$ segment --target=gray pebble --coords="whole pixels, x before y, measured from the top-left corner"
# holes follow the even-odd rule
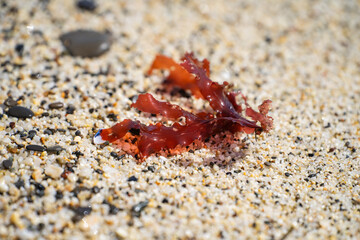
[[[75,56],[88,57],[95,57],[99,56],[108,51],[111,45],[112,40],[111,39],[111,34],[107,33],[103,33],[90,30],[79,30],[66,33],[60,36],[60,39],[71,55]]]
[[[95,1],[91,0],[81,0],[77,2],[77,4],[78,8],[89,11],[94,11],[96,9],[97,5]]]
[[[46,148],[40,145],[35,145],[31,144],[26,146],[26,150],[29,150],[43,152],[45,149]]]
[[[134,217],[139,217],[141,216],[141,212],[146,208],[149,202],[149,201],[145,200],[147,201],[142,201],[132,207],[131,211],[131,215]]]
[[[2,164],[4,168],[5,169],[10,169],[12,167],[13,163],[13,159],[11,158],[8,159],[3,161]]]
[[[84,216],[89,215],[92,211],[92,207],[90,206],[88,207],[82,207],[74,208],[73,210],[75,214],[72,219],[74,221],[72,222],[77,222],[81,220]]]
[[[61,102],[55,102],[48,105],[49,109],[58,109],[63,108],[64,104]]]
[[[37,130],[31,130],[28,132],[28,136],[27,137],[31,139],[33,139],[33,137],[35,137],[37,132],[35,131]]]
[[[47,147],[46,150],[47,152],[56,153],[57,153],[61,151],[65,150],[65,149],[58,145],[54,145],[56,146]]]
[[[7,115],[14,117],[21,118],[30,118],[34,116],[34,115],[33,111],[27,108],[20,106],[13,106],[7,111]]]
[[[8,107],[12,107],[17,105],[17,102],[12,98],[11,97],[7,98],[4,102],[4,105]]]

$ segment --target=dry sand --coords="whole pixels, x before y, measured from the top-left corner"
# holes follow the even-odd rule
[[[360,168],[359,161],[360,123],[360,1],[98,1],[99,7],[93,12],[80,11],[73,1],[1,1],[0,16],[0,104],[10,96],[20,105],[31,109],[36,115],[30,119],[19,119],[5,114],[5,105],[0,110],[3,114],[0,123],[0,237],[6,239],[250,239],[360,239]],[[157,53],[163,53],[177,60],[185,51],[192,51],[200,58],[206,58],[211,62],[212,81],[232,83],[246,95],[250,104],[256,106],[267,98],[273,101],[274,130],[255,139],[254,135],[241,135],[230,146],[225,144],[169,157],[150,156],[143,164],[137,164],[131,156],[121,154],[121,150],[112,145],[100,146],[92,144],[92,138],[99,128],[106,128],[115,124],[113,113],[119,122],[126,118],[138,119],[144,122],[157,121],[129,108],[132,97],[142,92],[156,93],[161,87],[162,74],[146,76],[146,71]],[[112,32],[114,41],[109,52],[99,57],[90,59],[70,56],[59,39],[60,34],[81,28]],[[198,109],[209,108],[203,101],[175,96],[154,94],[159,98],[167,99],[184,107]],[[63,147],[57,153],[27,151],[26,147],[31,144]],[[49,109],[49,103],[60,102],[65,105],[58,109]],[[22,58],[15,50],[17,44],[24,44]],[[36,130],[36,134],[31,140],[29,130]],[[71,104],[75,109],[71,115]]]

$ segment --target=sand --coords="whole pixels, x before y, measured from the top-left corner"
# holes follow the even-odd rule
[[[360,167],[359,163],[360,127],[360,7],[358,1],[100,1],[94,13],[78,9],[74,1],[1,1],[0,16],[0,104],[11,96],[20,106],[31,109],[36,116],[24,119],[8,116],[3,103],[0,110],[0,238],[7,239],[277,239],[360,239]],[[232,144],[220,144],[167,157],[153,155],[140,164],[113,145],[93,145],[92,138],[99,129],[109,127],[126,118],[137,119],[145,123],[160,121],[155,117],[150,117],[130,108],[133,97],[144,92],[153,93],[158,99],[167,100],[193,110],[210,109],[204,101],[159,92],[164,75],[160,72],[150,76],[145,74],[156,54],[161,53],[178,60],[186,51],[193,51],[200,59],[207,58],[211,64],[211,80],[221,83],[226,80],[247,96],[249,104],[256,106],[266,99],[274,101],[270,115],[274,118],[274,130],[260,136],[241,134],[235,135]],[[97,58],[71,57],[58,38],[61,34],[78,29],[112,32],[113,41],[110,51]],[[39,152],[26,149],[31,145],[40,145],[48,148],[56,146],[55,150]],[[49,104],[58,102],[58,108],[50,109]],[[31,130],[36,130],[34,136],[29,137]]]

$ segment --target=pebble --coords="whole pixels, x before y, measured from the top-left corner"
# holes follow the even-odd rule
[[[59,153],[61,151],[65,150],[64,148],[58,145],[54,145],[56,146],[47,147],[46,150],[47,152],[52,153]]]
[[[42,169],[41,171],[38,167],[37,169],[35,169],[32,173],[31,177],[36,181],[38,182],[42,180]]]
[[[132,207],[131,211],[131,215],[134,217],[139,217],[141,216],[141,212],[148,206],[149,201],[145,200],[147,201],[142,201]]]
[[[5,183],[5,179],[3,178],[1,178],[0,181],[0,192],[7,192],[9,189],[8,185]]]
[[[63,198],[63,193],[60,191],[56,191],[55,197],[58,201],[59,200]]]
[[[66,111],[67,114],[73,114],[76,109],[75,106],[70,104],[70,105],[67,106]]]
[[[13,159],[11,158],[8,159],[3,161],[2,164],[4,168],[5,169],[10,169],[12,167],[13,163]]]
[[[23,54],[24,48],[24,44],[16,44],[15,46],[15,50],[18,54],[20,56],[24,55]]]
[[[63,108],[64,104],[61,102],[55,102],[48,105],[49,109],[59,109]]]
[[[77,2],[77,4],[78,8],[89,11],[94,11],[96,9],[97,5],[95,1],[91,0],[81,0]]]
[[[36,135],[37,131],[35,130],[31,130],[28,132],[28,136],[26,136],[30,139],[33,139]]]
[[[77,136],[81,136],[81,134],[80,130],[76,130],[75,135]]]
[[[12,107],[17,105],[17,102],[11,97],[7,98],[4,102],[4,105],[8,107]]]
[[[20,214],[17,212],[15,212],[11,214],[10,218],[10,222],[16,226],[20,229],[23,229],[25,227],[23,222],[22,222]]]
[[[53,135],[53,131],[52,131],[49,129],[45,129],[44,132],[44,134],[51,135]]]
[[[23,188],[25,184],[24,180],[20,179],[16,182],[15,181],[15,185],[19,190],[22,186]]]
[[[42,184],[35,182],[33,184],[35,187],[35,195],[39,197],[40,197],[44,196],[45,192],[45,188]]]
[[[45,168],[45,174],[49,176],[54,179],[60,178],[61,175],[63,171],[63,168],[60,167],[55,165],[50,165]]]
[[[103,33],[90,30],[79,30],[66,33],[60,36],[60,39],[71,55],[75,56],[86,57],[97,57],[101,55],[110,49],[111,43],[112,42],[111,38],[111,34],[107,33]]]
[[[91,189],[92,191],[92,192],[96,194],[100,192],[100,188],[96,186],[95,186]]]
[[[132,176],[130,177],[129,177],[127,181],[129,182],[134,181],[138,181],[138,178],[134,177],[136,176]]]
[[[74,139],[75,142],[80,142],[81,141],[81,137],[80,136],[76,136]]]
[[[79,221],[85,216],[90,214],[92,210],[92,207],[80,207],[73,209],[73,210],[75,214],[72,219],[74,223]]]
[[[28,108],[20,106],[14,106],[10,108],[9,109],[7,112],[8,115],[13,117],[22,118],[30,118],[34,116],[34,115],[33,111]]]
[[[115,215],[121,210],[115,206],[111,204],[109,204],[109,214],[111,215]]]
[[[31,144],[26,146],[26,150],[38,151],[41,152],[45,151],[45,147],[44,147],[40,145]]]

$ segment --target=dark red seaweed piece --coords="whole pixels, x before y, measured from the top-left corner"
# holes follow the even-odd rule
[[[197,60],[192,54],[186,53],[182,59],[182,63],[178,64],[170,58],[159,54],[155,59],[149,71],[149,75],[155,69],[164,69],[169,70],[169,75],[167,78],[170,83],[185,90],[189,90],[197,97],[207,100],[215,113],[205,113],[203,112],[195,114],[186,111],[180,107],[169,103],[156,100],[151,94],[141,94],[132,106],[144,112],[160,115],[167,119],[175,121],[172,125],[166,126],[160,123],[145,125],[137,121],[126,119],[110,128],[106,129],[102,129],[94,136],[94,143],[100,143],[107,141],[121,146],[124,150],[138,157],[140,162],[153,153],[159,153],[164,150],[170,151],[178,147],[185,147],[195,142],[203,142],[211,136],[228,131],[233,133],[238,132],[244,132],[248,134],[255,132],[260,133],[263,131],[268,132],[272,127],[272,118],[267,115],[272,101],[268,100],[264,101],[259,107],[258,113],[249,106],[244,96],[242,96],[246,107],[245,112],[246,116],[250,117],[253,121],[244,118],[242,114],[243,110],[241,106],[237,104],[236,97],[239,93],[226,91],[227,83],[221,85],[215,82],[211,81],[209,77],[210,73],[209,63],[206,59],[202,61]],[[185,117],[185,124],[176,121],[181,117]],[[256,124],[259,122],[260,126]]]

